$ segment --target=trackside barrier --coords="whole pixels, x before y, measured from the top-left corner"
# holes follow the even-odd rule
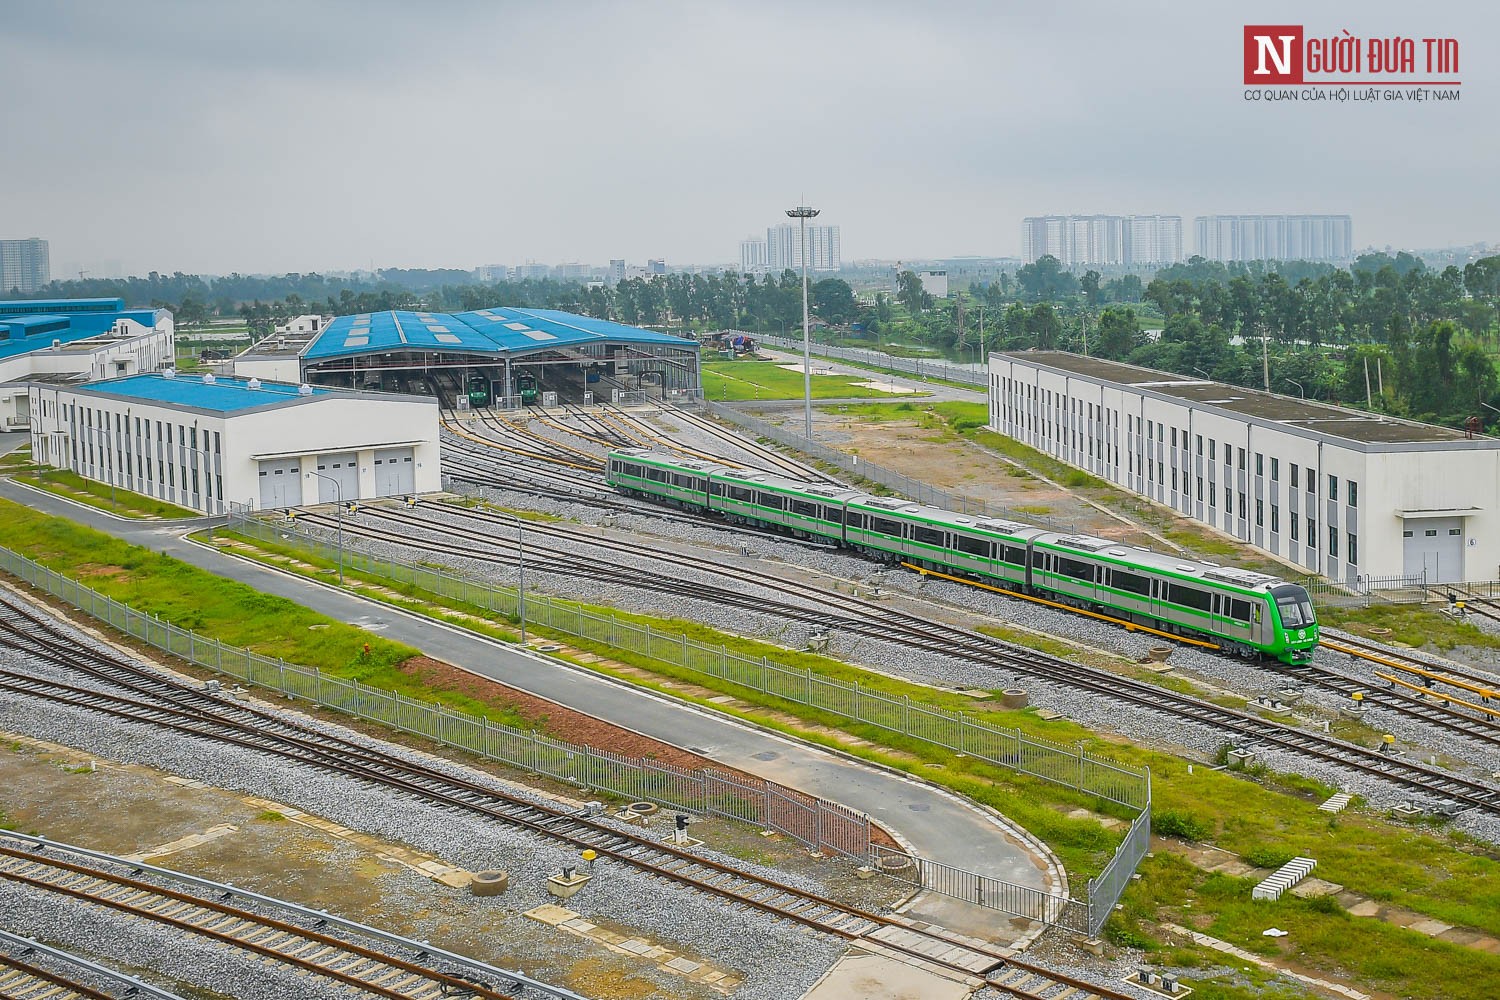
[[[1074,524],[1034,514],[1017,513],[1002,506],[944,491],[895,471],[861,460],[843,451],[820,444],[790,429],[768,422],[727,404],[704,400],[707,411],[738,426],[753,435],[774,441],[885,487],[918,502],[970,515],[994,517],[1047,528],[1064,533],[1073,533],[1077,529]]]
[[[525,770],[579,786],[611,792],[629,800],[652,801],[667,809],[742,820],[788,835],[810,849],[836,853],[861,860],[870,857],[871,820],[862,813],[773,782],[744,778],[711,769],[693,770],[568,743],[475,716],[268,657],[200,635],[138,611],[56,573],[8,549],[0,548],[0,568],[127,634],[189,662],[253,684]]]
[[[1135,852],[1137,834],[1149,838],[1150,774],[1072,747],[984,723],[960,712],[929,706],[868,689],[858,683],[824,677],[807,668],[796,668],[762,658],[754,659],[671,632],[584,609],[529,590],[524,604],[528,624],[673,664],[750,689],[935,745],[1138,811],[1139,815],[1113,861],[1097,879],[1102,893],[1115,895],[1076,905],[1101,913],[1096,932],[1128,882],[1145,849]],[[366,572],[515,619],[519,609],[517,590],[461,577],[417,562],[380,555],[345,534],[343,552],[345,570]],[[227,528],[270,543],[293,543],[331,561],[338,555],[334,543],[300,525],[263,520],[238,507],[232,510]],[[1031,916],[1038,908],[1029,905],[1020,916]],[[948,891],[939,884],[923,884],[938,891]],[[1004,898],[1004,893],[992,892],[984,898]]]
[[[911,375],[918,378],[935,378],[981,387],[988,385],[988,371],[952,365],[928,359],[901,357],[878,351],[811,343],[809,353],[815,356],[848,361],[882,370]],[[802,341],[772,335],[746,333],[758,342],[782,350],[802,352]]]

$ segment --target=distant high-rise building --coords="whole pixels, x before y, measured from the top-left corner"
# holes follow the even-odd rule
[[[51,282],[49,244],[47,240],[38,238],[0,240],[0,293],[12,292],[31,293],[39,290]]]
[[[1036,216],[1024,219],[1022,229],[1023,259],[1030,264],[1045,255],[1056,257],[1064,266],[1087,265],[1133,266],[1171,264],[1182,260],[1182,220],[1180,216],[1155,215],[1147,216]]]
[[[1352,220],[1349,215],[1216,215],[1195,217],[1196,253],[1206,259],[1218,261],[1284,260],[1343,261],[1353,259]]]
[[[494,283],[509,280],[511,268],[505,265],[487,265],[475,268],[474,273],[477,280],[484,283]]]
[[[626,263],[624,259],[610,259],[609,266],[607,272],[607,281],[612,284],[617,284],[625,279],[626,273]]]
[[[750,237],[740,241],[740,270],[742,274],[762,273],[768,269],[768,244],[767,240]]]
[[[648,274],[655,275],[664,275],[668,272],[665,259],[648,259],[646,270]]]
[[[803,264],[800,225],[793,223],[782,223],[767,229],[767,270],[778,272],[788,269],[800,270]],[[808,270],[819,271],[838,271],[841,267],[840,227],[836,225],[806,225]]]
[[[566,262],[557,265],[553,270],[554,277],[564,280],[577,280],[585,278],[591,273],[592,269],[590,265],[574,262]]]

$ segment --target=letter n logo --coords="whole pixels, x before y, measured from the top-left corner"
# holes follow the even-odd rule
[[[1249,85],[1268,85],[1299,84],[1303,82],[1303,27],[1287,25],[1272,26],[1264,25],[1245,25],[1244,30],[1244,84]]]

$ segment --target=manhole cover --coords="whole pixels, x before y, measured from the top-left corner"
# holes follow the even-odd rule
[[[765,761],[771,761],[779,758],[780,755],[775,752],[767,751],[752,755],[754,759]]]
[[[913,811],[922,812],[930,811],[930,806],[926,804],[910,804],[909,809]]]

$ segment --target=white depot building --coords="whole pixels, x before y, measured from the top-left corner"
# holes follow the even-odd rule
[[[1428,583],[1500,579],[1500,439],[1466,435],[1455,430],[1062,352],[990,354],[989,414],[991,428],[1326,578],[1367,587],[1392,577],[1424,577]]]
[[[261,509],[438,491],[440,487],[438,407],[434,398],[364,392],[218,376],[161,372],[74,386],[35,384],[29,386],[33,456],[40,463],[209,514],[224,514],[230,502]]]

